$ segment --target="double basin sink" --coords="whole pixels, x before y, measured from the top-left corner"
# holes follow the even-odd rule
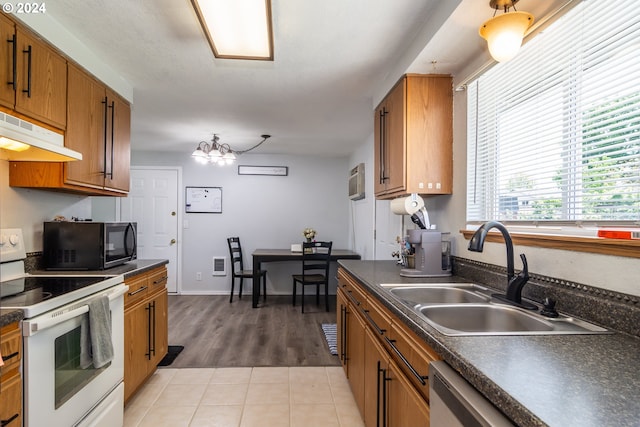
[[[455,336],[496,335],[535,335],[592,334],[608,333],[609,331],[598,326],[572,317],[562,315],[552,318],[541,315],[537,311],[523,309],[505,304],[492,299],[490,290],[480,285],[467,283],[445,283],[443,284],[382,284],[385,288],[405,305],[417,312],[428,323],[444,335]]]

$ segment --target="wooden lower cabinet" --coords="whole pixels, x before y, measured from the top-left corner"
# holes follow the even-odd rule
[[[137,391],[146,380],[150,376],[155,372],[157,365],[167,353],[168,347],[168,296],[166,286],[167,274],[165,266],[124,280],[130,287],[128,292],[125,296],[125,311],[124,315],[125,325],[125,352],[124,365],[125,403]]]
[[[337,315],[339,355],[357,405],[367,427],[417,427],[429,425],[428,370],[429,362],[441,359],[426,343],[422,342],[396,317],[371,296],[344,270],[340,269],[338,273]]]
[[[0,421],[2,426],[13,427],[20,427],[22,424],[22,384],[20,371],[20,367],[22,340],[19,325],[17,322],[5,326],[0,329],[0,348],[5,364],[0,369]]]

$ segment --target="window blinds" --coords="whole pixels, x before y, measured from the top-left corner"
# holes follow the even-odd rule
[[[467,129],[468,136],[467,221],[501,220],[506,221],[638,221],[640,217],[640,10],[633,0],[584,0],[526,44],[512,61],[497,65],[467,86],[468,106]]]

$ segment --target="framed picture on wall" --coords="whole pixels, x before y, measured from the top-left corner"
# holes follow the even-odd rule
[[[222,187],[193,187],[189,186],[185,188],[185,213],[222,213]]]

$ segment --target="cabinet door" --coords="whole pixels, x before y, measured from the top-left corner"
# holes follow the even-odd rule
[[[18,369],[20,365],[22,345],[21,332],[18,322],[4,326],[0,330],[0,353],[4,361],[4,365],[0,367],[0,375],[3,375],[14,369]]]
[[[378,427],[384,425],[382,421],[386,414],[387,409],[384,399],[384,386],[385,374],[388,362],[388,357],[385,351],[379,343],[378,340],[370,330],[367,330],[365,340],[365,359],[364,378],[365,386],[364,409],[364,422],[366,427]]]
[[[105,152],[104,142],[105,138],[105,92],[104,87],[90,76],[73,65],[69,65],[68,73],[69,77],[68,125],[65,138],[65,146],[83,154],[83,160],[65,163],[66,176],[65,183],[101,188],[104,184]]]
[[[386,175],[388,166],[386,159],[385,152],[387,148],[387,134],[385,131],[385,121],[387,112],[386,105],[384,102],[374,111],[374,166],[375,170],[374,175],[374,194],[383,194],[386,189]]]
[[[13,109],[15,104],[15,90],[17,83],[15,80],[14,71],[16,66],[13,55],[14,49],[17,49],[15,38],[15,24],[0,13],[0,63],[2,64],[0,67],[0,105]]]
[[[105,187],[111,190],[128,192],[130,183],[130,133],[131,121],[130,117],[131,113],[129,104],[116,95],[112,91],[107,91],[108,112],[107,123],[108,128],[106,146],[106,167]]]
[[[386,163],[387,177],[385,189],[387,192],[403,190],[405,188],[406,168],[406,134],[405,129],[406,111],[406,79],[402,79],[389,94],[386,99],[386,105],[387,113],[385,116],[385,127],[387,134]]]
[[[360,410],[362,415],[364,414],[364,391],[365,343],[365,334],[366,326],[364,322],[353,305],[349,304],[347,311],[347,357],[349,380],[352,392],[357,405]]]
[[[166,289],[155,296],[149,303],[152,311],[151,329],[150,330],[151,337],[150,341],[152,344],[149,370],[152,372],[167,353],[168,349],[168,294]]]
[[[451,77],[439,75],[424,77],[407,77],[406,147],[407,151],[406,189],[407,193],[415,192],[427,194],[448,194],[452,192],[453,127],[452,118],[453,94]]]
[[[337,304],[336,308],[337,326],[337,349],[339,358],[347,377],[349,376],[346,349],[346,344],[345,340],[347,335],[346,333],[347,319],[346,320],[348,304],[341,287],[339,286],[337,290]]]
[[[149,317],[150,319],[149,305],[146,301],[125,311],[124,320],[125,321],[124,364],[125,402],[134,393],[147,376],[149,360],[150,337],[149,332]]]
[[[66,125],[67,81],[67,61],[42,42],[18,28],[16,32],[18,41],[17,62],[18,66],[15,110],[19,112],[61,129],[65,129]]]
[[[391,427],[411,426],[418,427],[429,427],[430,424],[429,407],[427,403],[414,389],[402,372],[394,362],[390,359],[386,376],[387,398],[388,409],[387,416],[388,424],[382,424]]]
[[[21,414],[22,408],[22,383],[20,375],[17,370],[13,375],[3,376],[0,385],[0,420],[2,420],[2,426],[13,427],[20,427],[22,424],[22,418]]]

